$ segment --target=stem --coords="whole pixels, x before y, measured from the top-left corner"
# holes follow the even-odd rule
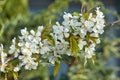
[[[7,73],[5,73],[5,80],[9,80],[7,78]]]

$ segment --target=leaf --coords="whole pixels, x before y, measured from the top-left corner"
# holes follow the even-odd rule
[[[60,67],[60,63],[56,62],[55,61],[54,71],[53,75],[56,76],[58,72]]]
[[[94,65],[96,58],[96,56],[93,56],[92,58],[92,62]]]
[[[87,40],[91,40],[95,43],[96,43],[96,39],[98,39],[98,37],[86,36],[86,40],[89,41]]]
[[[70,44],[71,52],[73,53],[77,56],[78,56],[79,50],[78,44],[76,40],[75,41],[74,37],[70,37]]]
[[[48,36],[44,36],[43,40],[44,39],[47,39],[54,47],[55,43],[55,42],[53,38],[49,35]]]
[[[52,25],[50,21],[47,25],[46,23],[46,25],[42,31],[41,35],[42,39],[44,39],[46,35],[47,36],[50,35],[51,31],[52,33]]]
[[[54,38],[53,40],[50,34],[52,31],[52,25],[50,21],[44,28],[41,34],[41,38],[44,39],[48,39],[48,40],[51,44],[55,45]]]
[[[13,72],[13,74],[14,80],[18,80],[18,73],[17,72]]]
[[[66,55],[64,55],[66,54],[62,55],[62,60],[68,64],[70,64],[74,62],[75,61],[75,57]]]
[[[89,12],[86,12],[84,15],[85,19],[88,19],[89,15]]]
[[[87,59],[85,57],[84,66],[84,68],[87,63]]]
[[[79,13],[77,12],[73,12],[74,17],[75,16],[79,16]]]
[[[90,37],[91,40],[95,43],[96,43],[96,39],[99,39],[96,37]]]

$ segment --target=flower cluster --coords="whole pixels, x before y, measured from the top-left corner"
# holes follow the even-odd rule
[[[2,72],[3,72],[7,71],[7,67],[9,67],[9,64],[7,59],[8,57],[9,59],[8,54],[13,56],[14,59],[18,59],[18,61],[16,65],[14,66],[12,66],[12,70],[16,72],[20,70],[23,67],[28,70],[35,69],[37,69],[38,64],[45,65],[50,65],[50,64],[54,65],[56,61],[57,62],[61,62],[59,61],[62,60],[62,56],[64,55],[76,57],[77,56],[83,57],[86,59],[91,59],[94,54],[96,44],[100,44],[100,40],[99,35],[103,33],[104,32],[103,28],[105,27],[104,15],[103,14],[99,9],[99,7],[98,6],[95,14],[91,13],[80,14],[74,15],[75,14],[65,13],[63,16],[64,20],[61,25],[59,22],[56,22],[56,24],[52,26],[52,30],[49,34],[44,36],[50,36],[48,40],[48,38],[42,38],[42,36],[45,30],[43,29],[46,29],[42,26],[39,26],[37,30],[38,31],[30,30],[30,32],[27,31],[27,28],[22,29],[21,32],[21,36],[19,36],[18,41],[15,37],[12,41],[12,43],[10,47],[10,49],[7,54],[3,51],[3,47],[2,43],[0,48],[1,60],[0,58],[1,63],[0,68]],[[50,42],[51,39],[53,43]]]

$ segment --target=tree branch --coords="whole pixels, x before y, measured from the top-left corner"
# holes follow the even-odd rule
[[[116,20],[116,21],[109,23],[108,22],[105,26],[106,28],[112,26],[116,25],[116,24],[120,23],[120,20]],[[8,62],[15,59],[15,57],[7,57],[6,61],[4,62]],[[74,36],[74,38],[79,38],[76,36]],[[0,67],[2,65],[1,61],[0,63]]]
[[[109,23],[106,24],[105,27],[114,26],[116,24],[120,23],[120,20],[116,20],[116,21]]]

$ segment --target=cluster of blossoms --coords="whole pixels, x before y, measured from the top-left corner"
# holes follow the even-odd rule
[[[52,30],[49,34],[50,38],[53,42],[53,43],[50,42],[48,38],[42,38],[42,34],[45,28],[43,26],[39,26],[37,30],[38,31],[30,30],[30,32],[27,31],[27,28],[22,29],[21,31],[21,35],[17,41],[15,37],[12,41],[12,45],[11,43],[10,49],[7,54],[4,51],[3,46],[1,43],[0,50],[0,54],[1,58],[0,59],[1,63],[0,68],[2,72],[6,72],[7,71],[7,67],[9,67],[9,56],[7,55],[11,55],[14,57],[11,60],[17,59],[18,61],[16,65],[15,66],[11,66],[13,71],[18,72],[23,66],[25,70],[37,69],[38,64],[45,65],[50,65],[50,64],[54,65],[56,61],[57,62],[60,62],[58,61],[62,60],[62,56],[64,55],[76,57],[76,51],[72,51],[74,50],[70,49],[74,47],[79,49],[78,50],[77,56],[83,57],[86,59],[91,59],[94,54],[96,44],[100,44],[100,40],[99,35],[103,33],[104,32],[103,28],[105,27],[104,15],[103,14],[99,9],[99,7],[98,6],[95,14],[91,13],[87,13],[83,14],[73,15],[69,13],[65,13],[63,16],[64,20],[61,25],[59,22],[57,22],[55,23],[57,24],[52,26]],[[74,42],[71,42],[71,38],[72,38]],[[76,43],[77,45],[73,44]],[[87,16],[85,15],[88,14]]]

